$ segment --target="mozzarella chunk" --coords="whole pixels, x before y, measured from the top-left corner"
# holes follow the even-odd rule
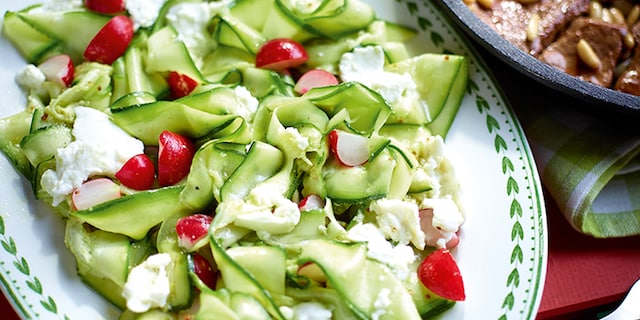
[[[389,288],[383,288],[379,293],[374,303],[375,310],[372,314],[372,320],[382,319],[386,313],[387,308],[391,305],[390,292]]]
[[[460,212],[463,213],[463,207],[459,200],[461,197],[460,183],[457,178],[454,166],[445,153],[445,145],[441,136],[430,136],[425,141],[418,149],[419,166],[415,168],[414,180],[420,180],[422,184],[426,184],[430,185],[432,189],[428,192],[416,197],[419,203],[424,197],[433,198],[441,198],[450,197],[458,204]]]
[[[53,206],[58,205],[69,194],[90,177],[95,175],[114,176],[126,161],[136,155],[144,152],[144,144],[139,140],[130,136],[123,130],[111,122],[105,113],[88,107],[75,107],[76,120],[72,132],[75,140],[64,148],[58,149],[55,156],[56,162],[56,170],[48,170],[43,173],[41,183],[45,191],[53,197]]]
[[[51,1],[44,2],[42,6],[36,8],[29,12],[63,12],[75,10],[81,10],[83,7],[83,0],[55,0]]]
[[[371,202],[369,209],[376,214],[376,221],[380,230],[384,236],[400,244],[405,245],[412,243],[417,249],[423,249],[425,244],[424,234],[420,228],[420,223],[418,207],[416,203],[399,199],[382,199]]]
[[[332,311],[328,308],[322,304],[315,302],[306,302],[295,305],[293,308],[293,315],[292,320],[328,320],[332,319]]]
[[[153,25],[158,17],[159,11],[167,0],[126,0],[125,3],[125,7],[131,17],[134,24],[134,29],[149,27]]]
[[[246,87],[242,86],[238,86],[234,88],[234,92],[236,96],[236,100],[239,107],[233,110],[234,114],[240,115],[242,117],[248,122],[250,123],[252,122],[258,107],[259,103],[258,99],[255,98]]]
[[[36,66],[32,64],[27,64],[16,76],[16,81],[23,89],[28,90],[37,90],[42,86],[46,79],[46,77],[42,71]]]
[[[385,59],[383,48],[379,46],[367,46],[369,47],[356,48],[351,52],[345,53],[341,58],[339,65],[340,74],[343,81],[353,81],[358,82],[380,93],[387,102],[393,106],[394,113],[402,115],[411,112],[413,103],[423,103],[418,93],[416,84],[408,73],[401,74],[384,71]]]
[[[236,226],[256,231],[259,237],[267,237],[271,234],[281,234],[289,232],[297,225],[300,219],[300,211],[297,204],[283,196],[283,193],[277,185],[267,183],[254,188],[249,195],[246,200],[240,199],[231,199],[221,202],[216,209],[216,213],[220,218],[215,219],[212,228],[212,232],[220,232],[225,233],[223,229],[232,224]]]
[[[389,242],[378,228],[372,223],[360,223],[347,230],[346,239],[356,242],[367,242],[367,257],[385,264],[391,269],[398,279],[403,280],[409,276],[410,272],[409,265],[416,260],[415,254],[413,250],[409,245],[400,245],[394,246]]]
[[[170,283],[167,272],[167,268],[171,262],[171,256],[167,253],[160,253],[148,257],[145,261],[131,270],[126,281],[123,292],[123,296],[126,300],[128,309],[134,312],[139,313],[145,312],[152,308],[162,308],[167,305],[167,301],[170,291]]]
[[[167,13],[166,17],[168,24],[172,26],[178,33],[180,40],[182,40],[188,49],[194,61],[198,62],[208,53],[217,46],[208,29],[212,17],[227,11],[232,2],[231,0],[222,0],[224,1],[200,2],[180,2],[172,6]]]

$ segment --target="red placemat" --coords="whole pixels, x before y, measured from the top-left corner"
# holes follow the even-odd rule
[[[548,267],[542,299],[537,319],[584,319],[590,315],[583,312],[605,305],[614,304],[623,298],[634,282],[640,278],[640,237],[634,237],[610,239],[598,239],[579,233],[572,228],[564,218],[551,198],[545,193],[549,231],[549,244]]]
[[[20,319],[9,302],[7,300],[5,296],[5,295],[0,293],[0,318],[4,320],[18,320]]]

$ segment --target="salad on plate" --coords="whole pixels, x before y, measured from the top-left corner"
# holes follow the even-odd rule
[[[123,312],[119,318],[202,319],[421,319],[441,314],[465,298],[463,279],[452,252],[459,242],[458,233],[464,221],[463,195],[444,140],[464,96],[468,79],[466,58],[460,55],[414,52],[406,45],[418,33],[411,28],[380,19],[367,3],[356,0],[223,0],[219,1],[141,0],[52,1],[5,13],[2,33],[25,59],[25,66],[15,77],[27,97],[24,111],[0,120],[0,149],[31,184],[35,197],[48,205],[65,221],[64,243],[75,258],[79,278]]]

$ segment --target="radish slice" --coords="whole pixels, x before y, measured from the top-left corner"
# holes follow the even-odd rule
[[[452,256],[449,250],[441,248],[430,253],[420,264],[417,271],[418,278],[424,286],[437,295],[446,299],[457,301],[464,301],[466,297],[463,280],[457,263]]]
[[[338,79],[331,73],[321,69],[313,69],[303,74],[299,79],[294,87],[294,91],[302,95],[312,88],[336,85],[339,83]]]
[[[73,63],[69,55],[64,54],[60,54],[52,57],[39,64],[38,67],[42,72],[45,76],[47,80],[57,84],[62,87],[69,87],[73,81],[75,69]]]
[[[98,13],[105,14],[114,14],[122,12],[125,10],[125,5],[124,0],[85,0],[85,6],[90,10]]]
[[[121,197],[120,188],[118,185],[108,178],[100,178],[98,179],[90,180],[84,183],[72,192],[72,205],[77,210],[85,210],[102,203]]]
[[[144,154],[139,154],[129,159],[115,175],[116,178],[126,187],[136,190],[146,190],[151,189],[155,180],[155,168],[151,159]]]
[[[158,163],[158,181],[161,187],[168,186],[176,184],[188,175],[195,151],[195,147],[189,139],[179,134],[164,130],[160,135],[159,140]]]
[[[188,95],[198,86],[198,82],[190,77],[186,75],[174,71],[169,73],[168,80],[172,99],[177,99]]]
[[[105,64],[112,64],[118,58],[124,54],[133,38],[134,30],[133,23],[131,19],[124,15],[120,15],[114,17],[96,34],[87,47],[84,53],[84,58],[89,61],[99,62]]]
[[[310,279],[318,282],[323,283],[327,281],[325,274],[322,270],[316,263],[309,262],[302,265],[298,268],[297,273],[300,276],[304,276]]]
[[[367,162],[369,157],[368,140],[366,137],[356,134],[334,129],[328,134],[330,149],[341,164],[352,167],[361,165]]]
[[[213,290],[216,288],[217,278],[217,273],[208,260],[201,255],[197,253],[193,253],[191,259],[191,267],[193,271],[202,282],[208,287]]]
[[[263,44],[256,55],[256,66],[259,68],[263,68],[278,71],[283,71],[289,68],[300,66],[308,60],[308,54],[301,44],[291,39],[279,38],[267,41]]]
[[[433,226],[433,209],[427,208],[419,211],[420,224],[421,228],[425,235],[425,241],[428,246],[437,247],[441,247],[449,249],[455,248],[459,243],[459,238],[457,233],[449,233],[439,229]],[[444,247],[441,245],[444,244]]]
[[[184,248],[188,251],[192,251],[201,241],[206,240],[211,222],[212,222],[212,217],[204,214],[194,214],[179,219],[176,224],[176,232],[178,236],[178,243],[180,247]]]
[[[325,205],[325,202],[323,198],[318,195],[314,194],[310,194],[302,199],[299,203],[298,206],[301,212],[315,210],[323,209]]]

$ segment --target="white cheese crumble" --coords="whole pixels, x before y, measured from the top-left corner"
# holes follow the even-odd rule
[[[281,234],[289,232],[297,225],[300,220],[300,211],[297,204],[289,199],[283,196],[283,190],[276,184],[264,183],[252,189],[246,200],[240,199],[229,199],[220,203],[216,209],[216,214],[220,216],[211,227],[212,233],[220,232],[224,233],[223,229],[232,224],[236,226],[256,231],[259,238],[267,238],[273,234]]]
[[[441,136],[430,136],[425,141],[418,149],[419,166],[416,166],[414,180],[420,180],[422,184],[428,184],[432,189],[425,194],[430,198],[443,198],[449,196],[453,198],[456,203],[460,197],[460,184],[455,174],[455,170],[452,163],[445,154],[445,145]],[[418,198],[418,203],[423,199]],[[463,208],[460,208],[460,212],[463,212]]]
[[[377,320],[382,318],[386,313],[387,308],[391,305],[390,292],[389,288],[383,288],[379,293],[374,302],[374,311],[372,314],[372,320]]]
[[[198,61],[213,49],[215,48],[216,44],[208,30],[212,17],[226,12],[232,2],[231,0],[223,0],[225,1],[201,2],[180,2],[170,8],[166,15],[167,22],[178,32],[179,39],[183,41],[195,61]]]
[[[153,25],[158,17],[160,10],[164,4],[168,0],[126,0],[125,3],[125,7],[131,17],[134,24],[134,29],[143,28],[149,27]]]
[[[442,248],[446,247],[446,242],[450,240],[459,229],[463,222],[464,218],[455,202],[450,198],[442,198],[436,199],[424,198],[420,204],[420,208],[430,208],[433,212],[432,225],[438,232],[438,234],[432,235],[427,235],[427,237],[433,238],[433,237],[437,238],[435,241],[438,247]]]
[[[350,228],[346,234],[346,238],[351,241],[367,243],[367,257],[385,264],[391,269],[398,279],[403,280],[409,276],[410,272],[409,265],[415,261],[416,257],[412,248],[407,245],[401,245],[393,246],[384,236],[380,230],[372,223],[366,223],[362,224],[358,224]]]
[[[170,291],[170,283],[167,272],[167,268],[171,261],[171,256],[167,253],[159,253],[148,257],[145,261],[131,270],[126,281],[123,292],[123,296],[126,300],[127,308],[133,312],[140,313],[148,311],[149,309],[157,307],[162,308],[167,305],[167,301]]]
[[[423,249],[425,245],[425,241],[424,234],[420,227],[420,223],[418,205],[414,202],[406,201],[398,199],[382,199],[371,202],[369,209],[376,214],[376,221],[380,230],[384,236],[400,244],[405,245],[412,243],[417,249]]]
[[[31,13],[38,12],[49,12],[47,13],[56,12],[64,12],[74,10],[83,9],[83,0],[54,0],[52,1],[48,1],[41,6],[32,10]]]
[[[45,74],[36,66],[32,64],[27,64],[16,76],[16,81],[23,89],[28,90],[37,90],[41,88],[46,79]]]
[[[393,107],[394,113],[401,115],[411,112],[413,103],[423,103],[418,93],[416,84],[410,74],[406,73],[402,74],[384,71],[385,61],[385,56],[382,47],[378,46],[368,46],[366,47],[355,48],[352,52],[345,53],[341,58],[339,65],[340,75],[343,81],[353,81],[358,82],[380,93],[387,102]]]
[[[258,99],[254,97],[246,87],[242,86],[237,86],[233,89],[238,103],[238,107],[232,113],[239,115],[244,118],[247,122],[251,123],[253,120],[258,107],[259,103]]]
[[[328,308],[322,304],[317,302],[304,302],[294,306],[292,314],[288,319],[295,320],[328,320],[332,319],[332,310]]]
[[[45,191],[53,197],[53,206],[58,205],[69,194],[90,177],[97,175],[113,176],[128,159],[144,152],[144,146],[141,141],[130,136],[123,130],[111,122],[106,114],[98,110],[86,107],[74,107],[76,118],[72,132],[75,140],[64,148],[58,149],[55,156],[56,164],[56,170],[48,170],[43,173],[41,183]]]
[[[279,132],[282,143],[279,147],[288,155],[292,157],[306,160],[306,152],[310,145],[308,138],[300,134],[297,128],[293,127],[288,127],[283,130]]]

